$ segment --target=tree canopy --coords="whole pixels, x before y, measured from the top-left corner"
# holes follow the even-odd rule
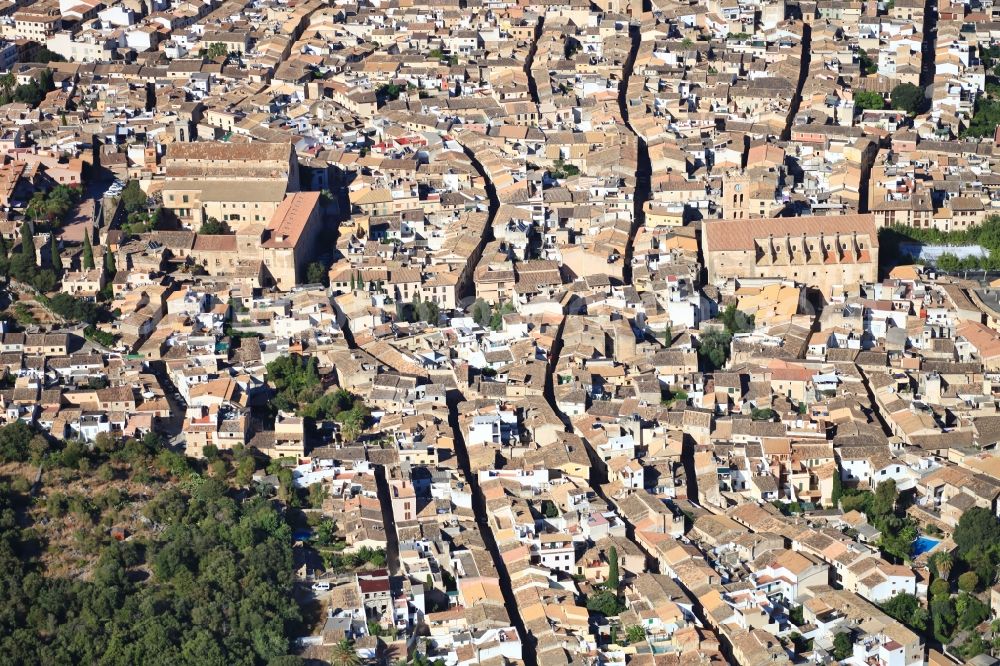
[[[296,354],[279,357],[266,365],[268,380],[275,386],[276,395],[272,401],[274,408],[283,411],[297,411],[299,407],[313,401],[321,395],[322,388],[317,368],[317,361],[315,357],[306,357]]]
[[[894,87],[891,92],[890,97],[893,109],[901,110],[913,115],[922,112],[926,104],[926,98],[924,89],[911,83],[901,83]]]
[[[880,110],[885,108],[885,101],[881,93],[873,91],[859,90],[854,95],[855,109],[859,111],[868,110]]]
[[[67,579],[46,576],[33,558],[17,555],[31,551],[31,535],[17,526],[17,505],[27,500],[0,486],[0,579],[5,603],[0,608],[0,650],[8,662],[22,664],[237,664],[302,663],[290,654],[290,638],[302,621],[292,590],[293,570],[290,529],[270,501],[257,497],[241,501],[231,497],[222,481],[202,478],[187,490],[167,489],[144,507],[145,516],[163,529],[148,543],[112,541],[101,549],[91,577]],[[152,575],[142,583],[129,573],[145,564]],[[59,511],[60,501],[52,495],[52,511]]]
[[[954,532],[953,539],[960,555],[964,556],[977,549],[991,545],[1000,545],[1000,523],[992,512],[980,507],[972,507],[962,515]]]
[[[213,217],[210,217],[204,221],[198,231],[199,234],[206,235],[226,235],[234,233],[227,223],[219,220]]]
[[[48,93],[55,88],[52,70],[46,68],[41,71],[37,77],[24,84],[17,85],[15,76],[9,73],[0,77],[0,105],[5,105],[14,102],[29,104],[33,108],[38,107]]]

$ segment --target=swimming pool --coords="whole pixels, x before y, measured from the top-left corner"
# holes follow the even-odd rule
[[[940,540],[924,536],[919,536],[913,543],[911,547],[911,551],[914,558],[931,551],[940,543]]]

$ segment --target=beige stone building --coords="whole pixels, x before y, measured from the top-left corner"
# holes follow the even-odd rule
[[[264,263],[279,289],[289,290],[304,276],[305,266],[315,251],[315,240],[321,228],[321,208],[319,204],[320,192],[305,192],[289,194],[275,212],[263,235],[261,245]]]
[[[164,161],[166,176],[162,189],[163,206],[183,224],[197,231],[209,217],[225,222],[236,232],[251,224],[266,224],[279,208],[287,192],[297,192],[299,183],[297,158],[290,143],[253,142],[249,143],[172,143]]]
[[[265,224],[248,224],[235,234],[215,235],[197,234],[190,254],[191,258],[209,274],[215,276],[258,275],[262,264],[270,278],[270,283],[287,292],[304,278],[305,267],[316,251],[316,239],[322,227],[322,210],[319,191],[287,194]]]
[[[877,281],[878,274],[878,240],[874,215],[859,215],[707,221],[703,229],[703,249],[710,283],[717,284],[733,279],[774,278],[791,280],[819,290],[828,298],[835,286]]]

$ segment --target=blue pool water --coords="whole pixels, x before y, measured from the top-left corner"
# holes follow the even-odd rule
[[[920,536],[913,542],[911,550],[913,557],[917,557],[934,549],[940,542],[939,540],[924,536]]]

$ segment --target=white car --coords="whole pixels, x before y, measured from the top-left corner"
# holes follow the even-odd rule
[[[331,584],[328,582],[315,582],[312,586],[312,591],[327,591],[331,589]]]

